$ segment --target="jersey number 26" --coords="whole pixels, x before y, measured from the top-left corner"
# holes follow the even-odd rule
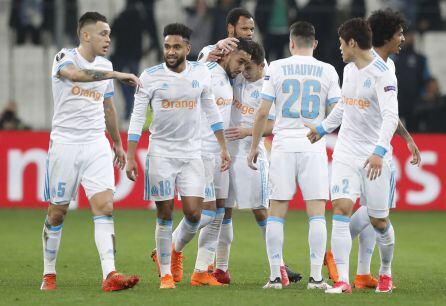
[[[319,114],[320,104],[320,98],[318,94],[321,90],[321,85],[319,81],[315,80],[306,80],[301,83],[299,80],[293,79],[285,79],[282,84],[282,92],[289,95],[283,106],[282,113],[282,117],[289,118],[299,118],[301,113],[301,116],[308,119],[312,119],[316,118]],[[291,108],[295,109],[294,105],[301,99],[301,111],[292,111]]]

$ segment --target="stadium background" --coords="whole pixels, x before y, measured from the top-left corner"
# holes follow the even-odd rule
[[[85,11],[96,10],[107,16],[112,26],[121,16],[129,27],[121,31],[117,25],[112,36],[112,49],[109,54],[115,64],[136,68],[138,72],[161,61],[162,27],[171,22],[184,22],[196,29],[194,55],[204,46],[225,37],[225,14],[231,8],[241,4],[257,15],[256,41],[270,35],[264,21],[265,11],[260,10],[268,1],[252,1],[223,0],[207,1],[183,0],[133,1],[140,19],[128,18],[135,10],[126,10],[126,0],[95,1],[91,0],[0,0],[0,203],[1,245],[13,244],[0,257],[0,263],[6,263],[6,270],[14,273],[21,266],[11,260],[16,256],[15,251],[23,255],[22,262],[34,262],[31,275],[37,275],[36,279],[24,282],[26,289],[32,291],[38,286],[41,263],[41,250],[38,242],[46,205],[42,200],[46,153],[52,116],[52,100],[50,72],[53,57],[60,47],[76,47],[75,26],[78,17]],[[400,114],[421,150],[422,164],[419,168],[410,165],[410,155],[403,140],[396,136],[393,141],[397,171],[397,210],[421,211],[395,214],[401,228],[410,229],[413,222],[425,229],[431,224],[441,231],[446,208],[446,122],[446,61],[444,61],[446,1],[424,0],[393,1],[315,0],[282,1],[287,6],[285,24],[301,18],[315,23],[319,46],[314,56],[331,63],[342,73],[336,30],[341,22],[352,16],[368,16],[372,10],[389,7],[403,11],[409,19],[409,32],[414,33],[414,48],[395,58],[401,94],[406,87],[411,93],[400,99]],[[142,201],[142,178],[135,184],[128,181],[123,173],[117,173],[116,209],[151,209],[154,205]],[[148,212],[143,219],[139,212],[117,212],[117,230],[126,231],[119,223],[119,215],[123,224],[132,224],[135,219],[143,224],[144,235],[149,237],[144,242],[144,253],[152,244],[153,212]],[[293,247],[302,249],[306,238],[303,212],[293,212],[288,218],[288,227],[296,225],[302,234],[298,240],[288,239],[289,250]],[[125,97],[119,84],[115,83],[115,101],[120,117],[123,140],[128,124]],[[0,276],[0,290],[7,290],[11,283],[19,288],[0,299],[0,304],[18,300],[26,274],[10,282]],[[409,261],[409,251],[415,257],[418,253],[410,245],[412,239],[426,239],[412,233],[400,240],[407,248],[401,247],[396,256],[397,269],[405,265],[398,263],[398,257]],[[255,227],[252,217],[242,212],[234,216],[241,220],[236,233],[251,233]],[[267,276],[266,255],[259,253],[260,279],[257,275],[250,288],[258,288]],[[88,212],[72,212],[71,222],[88,228]],[[281,47],[287,57],[287,45],[275,42],[267,47],[269,61],[273,59]],[[234,246],[234,265],[245,260],[236,246],[250,246],[251,241],[240,239]],[[6,236],[5,232],[33,233],[26,248],[20,242],[20,236]],[[428,246],[431,253],[431,262],[441,261],[442,252],[435,243]],[[408,283],[416,286],[416,279],[427,267],[417,266],[408,277]],[[89,207],[83,192],[71,205],[72,209]],[[148,141],[146,135],[139,146],[138,157],[141,167]],[[297,258],[290,256],[302,268],[308,261],[305,248]],[[91,243],[87,256],[97,270],[97,256]],[[445,267],[431,264],[429,272],[445,275]],[[413,299],[407,298],[406,302],[429,301],[427,292]],[[292,208],[303,209],[302,202],[298,194],[292,204]],[[330,155],[337,136],[330,136],[327,143]],[[428,239],[435,240],[435,231],[432,227],[431,232],[425,230]],[[276,299],[258,301],[285,302],[273,294]],[[414,291],[403,286],[409,298]],[[38,298],[36,304],[49,302]],[[134,35],[123,36],[130,29]],[[85,237],[92,240],[91,230]],[[148,283],[157,284],[155,277]],[[267,39],[264,44],[270,44],[273,39]],[[257,242],[264,248],[259,236]],[[142,242],[134,239],[130,244]],[[444,276],[437,279],[444,283]],[[148,217],[150,225],[144,223]],[[28,208],[42,208],[36,211]],[[76,239],[67,235],[66,239]]]

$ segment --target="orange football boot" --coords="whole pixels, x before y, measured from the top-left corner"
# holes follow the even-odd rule
[[[215,277],[215,276],[207,271],[203,272],[193,272],[191,279],[191,285],[194,286],[224,286],[224,284],[220,283]]]
[[[113,271],[108,274],[107,278],[103,281],[102,286],[103,291],[107,292],[111,291],[115,291],[128,289],[134,287],[139,281],[139,277],[135,275],[127,275],[121,274],[115,271]]]
[[[157,256],[157,249],[155,248],[152,252],[150,256],[155,265],[157,269],[158,274],[159,278],[161,274],[160,271],[160,267]]]
[[[339,277],[336,265],[333,254],[332,254],[331,250],[330,250],[326,252],[324,258],[324,264],[327,268],[330,280],[331,278],[333,282],[336,283],[339,281]]]
[[[366,274],[368,275],[356,275],[354,282],[354,288],[360,289],[371,288],[375,289],[378,285],[378,280],[374,278],[371,274]]]
[[[173,247],[172,249],[171,260],[171,270],[173,278],[173,280],[177,283],[181,281],[183,276],[183,253],[181,252],[176,252]]]
[[[43,276],[43,280],[41,285],[40,290],[45,291],[55,290],[57,289],[56,280],[56,274],[47,274]]]
[[[161,277],[160,282],[160,289],[172,289],[176,288],[176,286],[173,278],[172,275],[166,274],[165,276]]]

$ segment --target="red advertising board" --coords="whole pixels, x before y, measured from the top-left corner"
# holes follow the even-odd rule
[[[49,140],[49,132],[6,132],[0,132],[0,207],[14,207],[41,208],[46,207],[46,203],[42,200],[44,186],[45,164]],[[422,165],[418,167],[410,165],[411,155],[404,141],[400,137],[395,137],[392,143],[394,148],[394,161],[397,171],[397,210],[446,210],[446,145],[446,135],[424,135],[419,134],[413,136],[419,147],[422,155]],[[140,168],[140,175],[138,180],[135,184],[127,179],[124,171],[120,172],[116,171],[115,208],[149,208],[151,204],[143,200],[143,168],[148,142],[146,134],[138,146],[137,157]],[[83,191],[80,191],[78,200],[71,204],[75,207],[88,207],[88,202]],[[291,209],[300,209],[304,208],[302,199],[298,193],[291,204]],[[326,141],[330,157],[336,140],[336,135],[331,135]],[[126,140],[126,135],[122,133],[122,139]]]

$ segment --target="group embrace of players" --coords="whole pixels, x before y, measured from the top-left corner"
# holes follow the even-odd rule
[[[419,150],[398,119],[397,83],[394,65],[389,55],[397,53],[404,40],[404,20],[396,11],[375,11],[368,19],[354,18],[343,23],[338,30],[342,58],[346,64],[341,89],[338,76],[333,66],[315,59],[312,54],[317,45],[315,29],[309,22],[299,21],[291,25],[289,47],[292,56],[266,64],[263,46],[252,40],[255,24],[252,15],[241,7],[229,12],[227,18],[228,38],[202,49],[197,62],[185,60],[191,49],[190,40],[191,30],[181,23],[168,24],[164,29],[164,63],[145,69],[139,78],[134,75],[113,71],[111,62],[104,58],[110,44],[110,28],[105,17],[95,12],[86,13],[79,19],[78,34],[81,42],[78,48],[61,50],[55,57],[52,74],[54,113],[45,181],[45,199],[50,202],[43,233],[44,274],[41,290],[56,290],[56,261],[64,218],[70,201],[75,199],[79,183],[84,187],[94,216],[95,237],[103,272],[103,291],[112,291],[132,288],[140,278],[117,273],[114,264],[115,247],[113,216],[114,166],[126,170],[128,179],[135,181],[139,173],[135,155],[149,105],[152,111],[149,147],[145,162],[144,199],[156,202],[157,214],[155,234],[156,246],[151,255],[160,275],[160,288],[174,288],[183,278],[183,250],[199,230],[197,259],[190,281],[192,286],[222,286],[232,282],[228,269],[231,243],[233,239],[232,212],[233,207],[251,209],[265,239],[271,274],[264,288],[279,289],[301,279],[301,275],[292,271],[285,265],[282,253],[285,215],[298,185],[305,200],[309,222],[310,274],[307,289],[322,289],[327,293],[351,293],[349,278],[349,256],[353,238],[360,236],[358,272],[354,282],[355,288],[376,288],[376,292],[391,292],[393,288],[391,269],[395,237],[388,211],[395,206],[395,175],[390,142],[395,132],[405,138],[413,157],[412,164],[420,164]],[[126,157],[118,131],[117,116],[113,101],[113,78],[137,87],[129,129]],[[329,184],[328,163],[324,135],[333,131],[340,128],[333,156],[332,176]],[[333,205],[333,221],[330,251],[326,252],[327,235],[324,206],[330,197]],[[381,263],[378,280],[370,274],[370,261],[376,242],[380,251]],[[172,221],[173,205],[175,196],[181,197],[184,216],[174,231]],[[262,137],[274,134],[270,157],[266,151]],[[324,262],[334,284],[330,286],[321,274]],[[108,130],[113,144],[114,158],[103,130]],[[353,214],[353,205],[359,197],[362,206]]]

